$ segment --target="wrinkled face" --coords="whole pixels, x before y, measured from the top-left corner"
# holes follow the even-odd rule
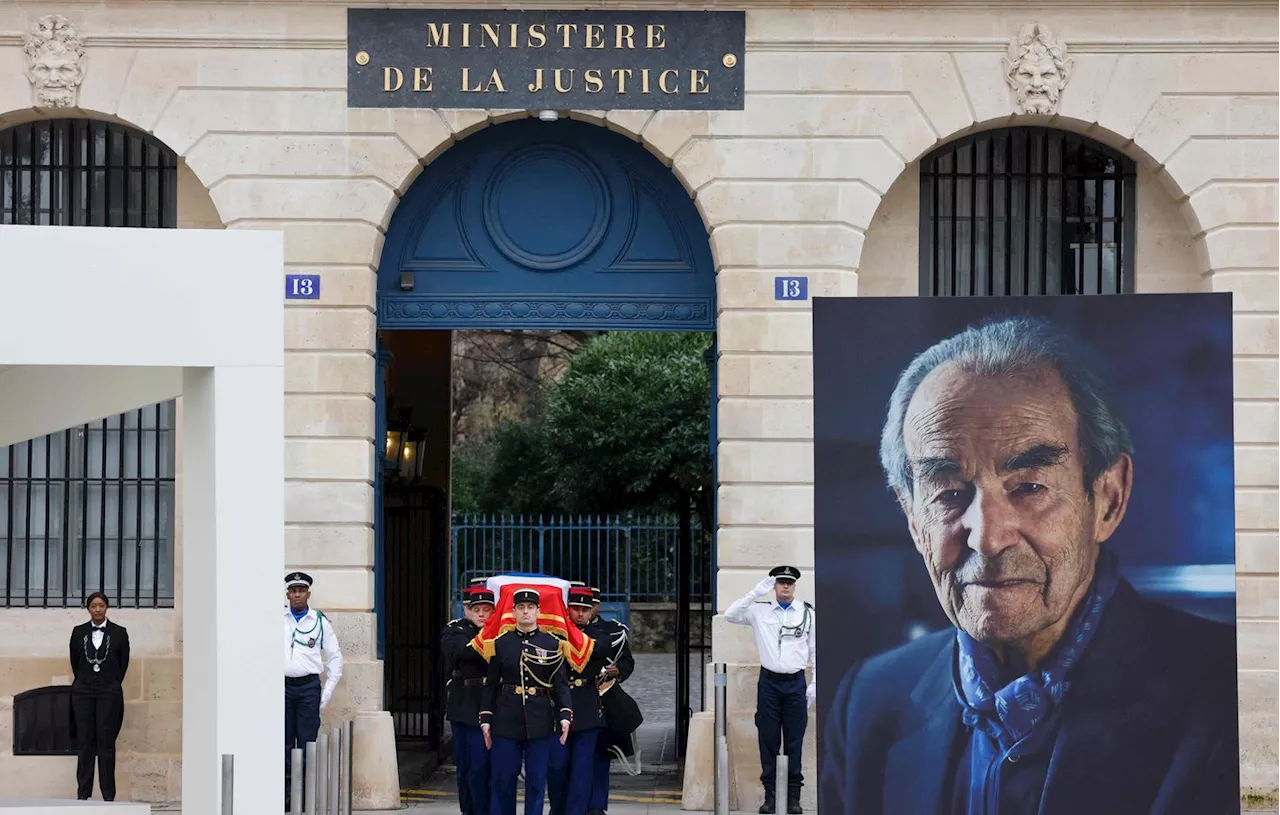
[[[774,589],[775,597],[778,603],[783,603],[792,602],[795,597],[795,581],[783,579],[779,579],[775,582]]]
[[[575,626],[581,628],[587,625],[590,621],[593,615],[593,609],[588,607],[575,606],[568,607],[568,612],[571,619]]]
[[[476,603],[468,607],[467,611],[468,615],[473,622],[480,627],[483,628],[492,614],[494,609],[493,605],[489,603]]]
[[[93,623],[100,624],[105,620],[108,608],[107,603],[101,598],[94,598],[89,604],[87,608]]]
[[[1026,113],[1053,113],[1059,100],[1063,82],[1063,76],[1052,58],[1046,52],[1027,54],[1016,66],[1014,77],[1018,103]]]
[[[38,100],[41,105],[59,107],[73,106],[75,101],[75,91],[82,78],[80,65],[74,55],[65,50],[55,49],[45,49],[38,53],[29,68],[28,77],[35,87]]]
[[[308,607],[310,592],[305,586],[293,586],[288,588],[286,593],[289,604],[292,611],[297,612],[305,611]]]
[[[524,628],[536,626],[538,617],[539,605],[535,603],[527,602],[516,603],[514,609],[517,625]]]
[[[912,537],[932,580],[942,608],[955,625],[978,640],[993,644],[1021,643],[1042,635],[1056,638],[1091,581],[1099,545],[1112,535],[1122,516],[1131,483],[1130,461],[1125,455],[1095,481],[1092,501],[1085,491],[1076,416],[1064,381],[1048,367],[1011,377],[979,377],[948,363],[930,372],[912,397],[905,419],[904,438],[913,480],[911,495],[899,495]]]

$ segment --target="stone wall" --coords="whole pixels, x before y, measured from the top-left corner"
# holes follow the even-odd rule
[[[628,624],[631,634],[630,641],[633,652],[650,652],[675,653],[676,616],[677,606],[673,603],[630,603]],[[710,646],[712,625],[716,610],[709,607],[704,610],[694,605],[689,611],[691,622],[690,642],[692,647],[698,647],[699,635],[705,645]],[[700,626],[699,617],[703,620]]]
[[[1033,9],[1003,0],[979,5],[939,1],[874,7],[742,0],[747,13],[746,109],[730,112],[585,111],[571,114],[636,139],[673,168],[704,217],[718,270],[720,595],[722,607],[754,585],[763,569],[782,561],[813,569],[813,395],[809,304],[773,301],[774,275],[805,273],[813,296],[914,292],[912,173],[920,156],[958,134],[1018,121],[1085,132],[1133,156],[1143,169],[1142,229],[1137,284],[1140,291],[1232,291],[1235,295],[1238,573],[1243,785],[1270,792],[1277,786],[1277,326],[1276,7],[1247,0],[1200,5],[1162,0],[1108,4],[1067,2]],[[178,153],[211,200],[202,225],[283,231],[287,271],[322,275],[322,300],[286,304],[286,559],[316,575],[315,602],[339,619],[348,669],[332,713],[380,706],[381,672],[373,640],[373,583],[374,281],[385,228],[401,196],[424,166],[459,138],[525,112],[347,109],[344,3],[186,4],[14,2],[0,12],[0,124],[31,119],[31,90],[22,72],[21,35],[40,14],[63,13],[82,31],[89,57],[78,103],[83,114],[118,119],[153,133]],[[1016,116],[1000,62],[1011,34],[1035,17],[1049,23],[1070,48],[1076,64],[1056,117]],[[754,656],[749,631],[715,621],[715,659],[733,664],[748,696]],[[57,620],[48,657],[58,657],[69,621],[61,611],[29,611],[23,621]],[[28,777],[25,763],[0,756],[0,780]],[[753,752],[735,750],[738,778],[752,779]],[[30,632],[4,653],[44,648]],[[709,755],[710,743],[696,735],[690,747],[695,762]],[[755,784],[740,785],[739,804],[752,809]],[[751,726],[746,697],[734,722],[735,729]],[[180,642],[154,657],[174,659]],[[169,766],[166,796],[176,795]]]

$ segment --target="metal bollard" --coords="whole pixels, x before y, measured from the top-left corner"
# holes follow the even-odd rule
[[[727,737],[727,667],[725,663],[716,663],[714,667],[714,753],[713,757],[714,773],[714,815],[729,815],[729,767]]]
[[[316,787],[316,799],[314,812],[320,815],[327,813],[329,748],[328,734],[320,733],[317,738]]]
[[[304,810],[303,789],[304,765],[304,750],[300,748],[291,748],[291,793],[290,797],[292,810],[291,815],[303,815]]]
[[[344,788],[341,794],[341,806],[340,815],[351,815],[352,809],[352,774],[353,770],[352,753],[353,722],[349,720],[344,723],[344,736],[342,740],[342,772],[344,779]]]
[[[340,815],[340,794],[342,786],[341,771],[341,749],[342,731],[335,726],[331,731],[329,743],[330,752],[329,761],[329,773],[328,804],[327,815]]]
[[[221,815],[233,815],[234,811],[234,756],[229,754],[222,754],[222,761]]]
[[[777,812],[786,814],[789,803],[788,796],[789,792],[788,781],[788,757],[783,753],[779,755],[777,762],[777,769],[775,778],[777,807]]]
[[[308,815],[315,812],[316,794],[316,783],[315,773],[317,753],[317,746],[315,742],[308,742],[305,747],[306,751],[305,757],[306,761],[305,780],[305,810]]]

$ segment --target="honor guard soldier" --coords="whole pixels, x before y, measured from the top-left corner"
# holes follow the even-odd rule
[[[573,712],[572,729],[566,745],[552,743],[548,784],[552,815],[586,815],[592,790],[597,737],[605,723],[599,689],[599,679],[604,675],[608,654],[607,643],[596,642],[590,659],[581,674],[567,664]],[[569,591],[568,613],[575,626],[585,631],[593,616],[593,591],[581,584],[574,584]]]
[[[304,748],[307,743],[316,741],[320,725],[320,711],[327,706],[342,675],[343,661],[338,639],[328,618],[322,612],[308,607],[313,578],[304,572],[292,572],[285,577],[285,585],[288,604],[284,612],[285,706],[285,767],[286,809],[289,805],[291,766],[290,753],[293,748]],[[322,671],[326,676],[322,687],[320,677]]]
[[[462,815],[489,815],[489,755],[478,723],[487,668],[484,658],[468,645],[484,626],[494,609],[495,594],[483,585],[481,578],[480,585],[473,585],[464,596],[465,618],[450,621],[441,634],[441,647],[446,678],[446,714],[452,730],[453,756],[457,774],[457,785]]]
[[[572,720],[571,702],[564,657],[557,637],[538,628],[539,594],[535,589],[519,588],[513,594],[516,628],[498,637],[494,643],[494,653],[489,662],[484,689],[484,703],[478,717],[486,746],[490,748],[490,768],[491,784],[490,815],[516,815],[516,782],[524,763],[525,815],[542,815],[551,743],[558,737],[562,745],[566,742]]]
[[[604,652],[605,658],[604,681],[623,684],[631,675],[635,665],[629,644],[629,629],[623,623],[601,617],[598,612],[603,598],[600,589],[591,587],[593,608],[592,618],[583,631],[596,642],[595,650]],[[631,733],[634,729],[622,732],[616,729],[617,724],[610,722],[606,711],[606,727],[598,733],[594,760],[592,789],[588,810],[591,815],[602,815],[607,811],[610,792],[610,768],[613,758],[635,755]]]
[[[807,721],[807,708],[816,698],[816,682],[805,683],[805,668],[812,665],[816,676],[816,637],[814,608],[808,603],[795,604],[795,585],[801,572],[794,566],[778,566],[747,595],[733,603],[725,612],[727,622],[752,626],[760,658],[756,720],[762,769],[761,780],[764,790],[764,801],[758,812],[770,815],[776,811],[776,759],[781,745],[788,758],[788,815],[801,814],[800,793],[803,783],[801,752]],[[770,592],[774,598],[763,600]]]

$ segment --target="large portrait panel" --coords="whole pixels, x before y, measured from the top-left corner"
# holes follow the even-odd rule
[[[1228,294],[1013,298],[818,298],[814,304],[816,594],[828,624],[818,630],[819,806],[824,815],[998,812],[1058,813],[1239,812],[1236,662],[1231,300]]]

